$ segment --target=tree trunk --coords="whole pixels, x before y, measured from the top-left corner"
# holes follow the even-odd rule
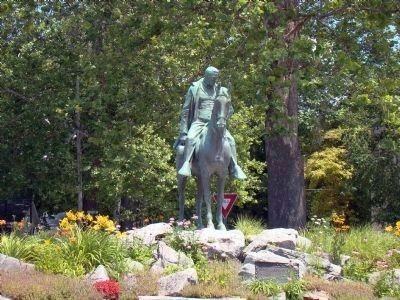
[[[288,51],[286,56],[275,62],[274,69],[276,79],[272,86],[266,117],[266,159],[268,171],[268,224],[270,228],[297,228],[304,227],[306,219],[306,211],[304,187],[304,164],[299,147],[298,134],[298,94],[295,74],[298,67],[297,62],[292,58]],[[273,16],[266,16],[265,26],[268,33],[268,37],[286,50],[289,50],[298,32],[297,23],[295,19],[298,5],[298,1],[294,0],[276,1],[280,12]],[[277,28],[282,25],[285,21],[285,31],[283,35],[275,33]]]
[[[77,201],[77,207],[78,211],[82,211],[83,209],[83,190],[82,167],[82,141],[81,120],[79,108],[75,113],[75,122],[76,146],[77,168],[77,182],[78,180],[77,189],[78,198]],[[79,78],[77,75],[76,82],[76,91],[75,89],[77,103],[79,103],[80,95]]]

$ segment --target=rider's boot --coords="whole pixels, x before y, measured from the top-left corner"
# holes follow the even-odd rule
[[[229,172],[231,177],[241,180],[243,180],[247,178],[240,166],[237,163],[237,155],[236,150],[234,145],[231,145],[231,151],[232,155],[231,160],[229,166]]]
[[[240,166],[237,164],[236,160],[232,158],[229,166],[229,170],[230,176],[236,179],[243,180],[247,178]]]
[[[186,176],[188,177],[191,176],[191,169],[190,160],[194,151],[194,145],[190,140],[186,140],[186,142],[184,152],[184,163],[178,172],[179,175]]]

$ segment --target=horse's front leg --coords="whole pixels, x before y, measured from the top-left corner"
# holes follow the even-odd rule
[[[201,181],[203,197],[204,201],[206,204],[207,214],[206,212],[207,224],[207,228],[215,228],[212,219],[211,199],[210,186],[210,176],[207,171],[208,170],[202,170],[201,173]]]
[[[178,194],[179,200],[178,198],[179,204],[179,219],[181,222],[184,218],[184,212],[185,194],[185,190],[187,179],[187,177],[179,175],[177,175],[178,187]]]
[[[222,210],[222,206],[224,199],[224,190],[225,180],[225,176],[221,175],[217,175],[217,206],[216,213],[217,229],[226,231],[226,228],[223,222]]]
[[[196,214],[198,219],[197,220],[197,227],[198,229],[202,229],[204,226],[203,227],[202,216],[202,211],[203,197],[202,186],[200,178],[197,178],[197,184],[196,203]]]

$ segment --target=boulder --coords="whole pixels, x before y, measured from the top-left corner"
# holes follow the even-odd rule
[[[198,241],[204,248],[209,258],[227,258],[225,257],[234,258],[238,258],[241,254],[241,252],[245,246],[245,238],[242,232],[238,230],[234,230],[224,231],[207,228],[197,231]]]
[[[274,245],[280,247],[294,250],[296,247],[298,236],[298,232],[294,229],[277,228],[275,229],[269,229],[265,230],[261,233],[254,237],[252,242],[243,250],[245,256],[251,252],[256,252],[267,248],[268,245]]]
[[[130,258],[127,258],[125,261],[126,267],[127,265],[128,273],[135,273],[144,271],[144,265],[141,263]]]
[[[307,238],[302,236],[298,236],[297,240],[296,241],[296,247],[302,249],[306,250],[310,248],[312,245],[312,244],[311,240]]]
[[[128,243],[132,243],[135,238],[140,239],[144,244],[149,245],[154,244],[163,237],[167,234],[171,232],[173,230],[170,224],[166,223],[155,223],[146,226],[142,228],[138,229],[131,230],[126,232],[127,234],[125,238],[127,242]]]
[[[303,295],[303,299],[306,300],[329,300],[330,298],[328,293],[324,291],[308,291]]]
[[[197,283],[198,279],[196,271],[193,267],[185,270],[174,273],[164,277],[162,277],[158,280],[159,290],[159,296],[178,296],[183,289],[188,285]]]
[[[301,278],[305,275],[306,267],[302,261],[298,259],[291,259],[275,254],[268,250],[260,250],[262,251],[248,253],[239,273],[244,279],[274,279],[281,283],[285,283],[292,277]]]
[[[163,241],[160,241],[156,250],[155,251],[155,256],[157,260],[151,268],[151,271],[158,273],[161,273],[166,266],[171,264],[175,264],[180,265],[186,267],[190,267],[194,266],[193,260],[185,255],[183,252],[178,252],[164,243]]]
[[[273,246],[269,246],[268,250],[277,255],[285,257],[291,259],[297,259],[303,262],[307,270],[312,271],[316,269],[324,271],[324,278],[330,280],[335,280],[342,279],[341,274],[342,270],[341,266],[336,265],[332,263],[326,258],[325,258],[302,252]]]
[[[30,271],[34,270],[34,265],[29,263],[26,263],[13,257],[7,256],[3,254],[0,254],[0,273],[6,271]]]
[[[87,279],[92,282],[94,283],[96,282],[110,280],[107,271],[103,265],[99,265],[94,271],[87,275]]]

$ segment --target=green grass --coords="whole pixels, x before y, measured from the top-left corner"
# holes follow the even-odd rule
[[[262,220],[244,215],[239,215],[234,223],[234,228],[241,231],[244,235],[247,240],[250,236],[252,236],[256,235],[262,232],[266,227],[263,223]]]

